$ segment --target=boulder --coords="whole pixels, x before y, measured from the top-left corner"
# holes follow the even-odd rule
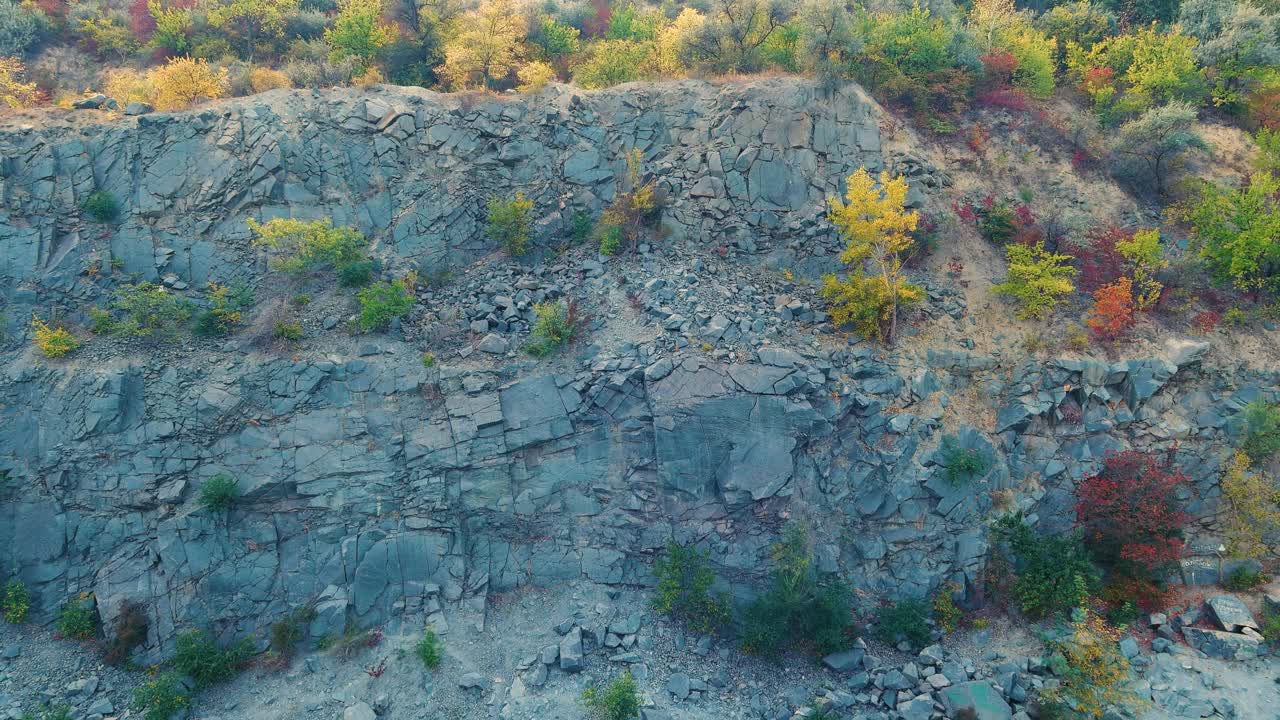
[[[957,718],[960,713],[968,712],[973,720],[1012,720],[1013,714],[1009,705],[989,682],[975,680],[944,688],[939,694],[949,718]]]
[[[1220,595],[1209,598],[1206,602],[1210,612],[1211,616],[1220,628],[1228,632],[1239,632],[1246,627],[1258,631],[1260,627],[1245,604],[1233,595]]]
[[[376,720],[376,714],[370,705],[364,702],[359,702],[344,709],[343,714],[343,720]]]
[[[559,646],[559,664],[561,669],[568,672],[576,672],[583,669],[583,661],[584,655],[581,628],[576,626],[563,637]]]
[[[1191,627],[1183,627],[1183,634],[1190,646],[1210,657],[1229,660],[1250,658],[1257,656],[1260,643],[1258,639],[1241,634]]]

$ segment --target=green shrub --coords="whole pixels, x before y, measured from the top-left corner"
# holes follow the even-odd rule
[[[113,632],[105,647],[104,662],[112,666],[118,666],[125,663],[134,649],[146,642],[149,625],[146,615],[141,605],[131,600],[127,600],[122,604],[120,612],[113,624]]]
[[[286,661],[293,657],[296,647],[302,640],[304,636],[305,625],[315,619],[316,613],[312,607],[304,607],[295,609],[283,618],[272,625],[270,635],[270,647],[277,656]]]
[[[571,218],[569,231],[572,242],[576,245],[582,244],[591,238],[595,231],[595,221],[590,213],[583,211],[577,211]]]
[[[192,304],[160,285],[148,282],[121,285],[115,292],[111,308],[119,314],[119,318],[108,311],[96,309],[90,311],[93,333],[100,334],[135,336],[147,336],[157,333],[171,334],[187,323],[192,313]]]
[[[1241,564],[1233,569],[1222,582],[1222,586],[1226,589],[1237,592],[1246,592],[1269,582],[1270,578],[1266,573]]]
[[[81,205],[84,214],[94,221],[105,225],[115,220],[119,212],[119,207],[117,202],[111,194],[105,191],[99,190],[89,195]]]
[[[35,345],[45,357],[53,359],[60,358],[78,349],[82,342],[65,327],[51,325],[33,316],[31,323]]]
[[[1063,297],[1075,289],[1072,279],[1078,271],[1070,265],[1071,256],[1048,252],[1042,243],[1032,246],[1014,243],[1007,246],[1008,275],[1006,281],[991,288],[996,294],[1008,296],[1015,300],[1020,318],[1042,318],[1063,301]]]
[[[974,211],[977,216],[976,226],[979,233],[985,240],[995,245],[1004,246],[1017,234],[1014,210],[1005,200],[995,201],[990,207],[979,205],[974,207]]]
[[[605,720],[631,720],[640,716],[641,700],[637,684],[629,671],[625,670],[623,674],[603,688],[592,687],[585,690],[582,697],[584,703],[595,717]]]
[[[3,599],[0,605],[5,620],[12,624],[19,624],[25,621],[30,607],[31,598],[29,589],[21,579],[13,578],[5,585]]]
[[[658,582],[651,603],[656,611],[675,617],[697,632],[704,633],[716,632],[729,621],[729,603],[724,594],[713,596],[711,590],[715,577],[706,555],[690,547],[682,546],[673,540],[668,542],[665,555],[654,562],[654,574]]]
[[[526,250],[531,234],[533,202],[525,199],[524,194],[517,192],[515,198],[508,200],[490,199],[487,204],[487,216],[488,224],[487,231],[489,238],[497,242],[513,257],[522,255]]]
[[[986,472],[989,466],[989,460],[983,453],[976,449],[970,449],[962,447],[957,439],[951,436],[945,436],[942,441],[939,451],[940,463],[944,470],[944,476],[950,485],[957,487],[980,477]]]
[[[72,639],[85,640],[93,638],[97,633],[98,619],[92,601],[92,595],[82,595],[73,599],[62,606],[57,622],[57,630],[63,637]]]
[[[218,474],[203,483],[200,490],[198,503],[203,507],[213,512],[225,512],[235,505],[239,497],[238,481],[224,474]]]
[[[604,227],[600,235],[600,254],[606,256],[612,256],[616,255],[620,252],[623,238],[623,230],[621,226],[615,224],[611,224]]]
[[[28,712],[23,714],[21,720],[71,720],[72,716],[72,708],[67,705],[58,705],[56,706],[48,706],[43,708],[37,712]]]
[[[1028,526],[1019,512],[999,518],[992,529],[997,538],[1007,543],[1015,559],[1016,575],[1013,587],[1020,609],[1031,617],[1044,617],[1059,613],[1067,613],[1082,606],[1090,594],[1098,587],[1098,576],[1078,533],[1058,535],[1038,535]]]
[[[365,287],[371,282],[376,265],[373,261],[360,261],[338,269],[338,278],[340,286],[347,287]]]
[[[954,596],[963,590],[958,583],[952,582],[942,586],[934,596],[931,604],[934,618],[941,630],[945,633],[954,632],[964,615],[964,611],[956,605]]]
[[[253,642],[251,638],[243,638],[224,649],[219,647],[207,634],[199,630],[189,630],[178,635],[173,660],[174,669],[194,680],[197,689],[203,689],[231,679],[245,666],[253,653]]]
[[[134,707],[143,713],[143,720],[167,720],[191,705],[191,699],[179,674],[175,672],[167,672],[135,689],[133,695]]]
[[[357,297],[360,307],[358,325],[361,330],[366,332],[386,328],[396,318],[404,316],[413,308],[413,297],[403,281],[398,280],[392,283],[380,282],[365,288],[358,293]]]
[[[415,652],[419,658],[428,669],[434,669],[438,667],[441,661],[442,650],[442,646],[433,629],[427,628],[424,632],[423,636],[416,645]]]
[[[222,284],[210,283],[208,294],[209,307],[197,315],[193,331],[195,335],[202,337],[226,337],[241,320],[245,310],[253,306],[254,298],[252,290],[242,284],[232,287]]]
[[[571,306],[561,302],[545,302],[534,305],[536,319],[531,332],[531,339],[527,349],[530,354],[540,357],[549,355],[572,339],[576,333],[577,327],[576,315]]]
[[[437,359],[434,353],[428,352],[424,352],[422,355],[422,364],[424,368],[431,368],[435,366]]]
[[[1280,646],[1280,610],[1269,609],[1264,603],[1261,621],[1261,634],[1271,642],[1275,646]]]
[[[1259,462],[1266,459],[1280,450],[1280,404],[1270,403],[1258,400],[1251,403],[1245,407],[1245,437],[1243,449],[1252,461]]]
[[[877,614],[877,632],[882,641],[892,645],[905,641],[918,651],[927,645],[931,638],[931,629],[929,625],[929,605],[922,599],[905,599],[884,607]]]
[[[745,652],[774,658],[790,647],[805,647],[823,655],[843,648],[851,625],[851,591],[843,582],[819,584],[809,553],[807,532],[801,526],[793,525],[787,531],[783,539],[771,549],[775,567],[770,589],[745,609],[740,635]]]
[[[345,268],[367,261],[365,253],[367,241],[363,234],[348,226],[335,227],[329,219],[306,221],[289,218],[275,218],[262,225],[251,219],[247,223],[255,237],[254,244],[266,248],[273,254],[268,263],[272,269],[290,273],[300,273],[328,269],[340,272]]]

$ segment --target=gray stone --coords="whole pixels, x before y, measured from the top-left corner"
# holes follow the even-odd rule
[[[491,354],[504,354],[508,352],[509,348],[509,343],[506,339],[499,335],[490,333],[483,338],[477,346],[480,351]]]
[[[976,680],[944,688],[939,695],[949,717],[953,718],[962,712],[972,712],[975,720],[1012,720],[1012,710],[996,689],[989,682]]]
[[[458,684],[459,688],[468,690],[473,689],[486,690],[489,685],[488,679],[478,673],[472,672],[462,675],[459,679]]]
[[[343,720],[376,720],[376,715],[370,705],[364,702],[359,702],[355,704],[347,707],[343,710]]]
[[[1260,644],[1257,639],[1241,634],[1191,627],[1185,627],[1181,630],[1189,645],[1210,657],[1231,660],[1248,658],[1257,656]]]
[[[1220,628],[1229,632],[1238,632],[1246,627],[1256,630],[1261,629],[1245,604],[1233,595],[1220,595],[1209,598],[1206,602],[1211,616]]]
[[[570,672],[576,672],[583,669],[583,653],[582,632],[580,628],[576,626],[562,638],[559,648],[559,663],[562,670]]]

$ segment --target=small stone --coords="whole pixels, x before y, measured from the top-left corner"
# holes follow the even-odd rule
[[[364,702],[360,702],[345,708],[343,715],[343,720],[376,720],[376,715],[371,706]]]
[[[481,340],[477,347],[481,351],[486,353],[498,355],[507,353],[509,349],[509,342],[504,338],[495,334],[490,334]]]

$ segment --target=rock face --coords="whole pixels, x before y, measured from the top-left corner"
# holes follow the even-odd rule
[[[314,607],[313,638],[453,606],[482,612],[489,591],[579,581],[646,586],[652,557],[672,538],[707,549],[720,576],[742,595],[763,580],[783,517],[803,518],[813,534],[818,571],[847,578],[867,596],[919,597],[948,581],[973,591],[982,569],[996,490],[1045,524],[1066,516],[1073,487],[1110,450],[1138,447],[1166,452],[1194,481],[1186,499],[1193,514],[1210,520],[1236,414],[1252,399],[1275,396],[1277,375],[1204,365],[1206,348],[1181,342],[1154,359],[1022,361],[939,349],[923,357],[882,355],[863,345],[816,343],[713,355],[676,343],[588,345],[577,358],[553,364],[496,358],[511,348],[497,335],[476,356],[424,365],[419,350],[396,340],[294,359],[227,351],[169,365],[142,355],[100,363],[35,364],[16,342],[0,347],[0,470],[7,478],[0,514],[0,570],[14,570],[34,590],[33,616],[47,622],[73,594],[92,591],[107,628],[127,599],[142,604],[151,625],[140,660],[163,656],[179,628],[205,626],[223,638],[250,634],[262,640],[270,624],[298,606]],[[89,258],[111,258],[138,280],[168,276],[192,286],[253,276],[244,218],[329,215],[368,230],[386,261],[431,264],[493,250],[480,229],[485,198],[521,189],[538,204],[540,232],[550,236],[577,209],[597,209],[615,193],[627,150],[637,147],[672,200],[663,220],[673,235],[794,239],[812,231],[826,195],[857,166],[881,164],[872,108],[855,88],[825,99],[804,83],[768,81],[743,87],[682,83],[579,95],[566,91],[477,105],[425,92],[270,93],[189,114],[149,114],[108,125],[0,129],[0,298],[12,320],[57,306],[74,313],[95,288],[83,271]],[[946,433],[993,460],[988,471],[957,484],[947,481],[937,447]],[[572,627],[542,657],[568,671],[582,667],[584,634],[600,644],[604,630]],[[75,218],[81,200],[106,188],[123,206],[119,225],[96,229]],[[220,473],[238,479],[241,497],[228,513],[199,506],[199,485]],[[820,314],[788,298],[785,321],[821,323]],[[762,331],[711,317],[702,336]],[[624,662],[635,630],[609,627]],[[982,398],[962,421],[950,409],[972,393]],[[977,687],[953,691],[957,702],[986,701]],[[605,283],[608,270],[593,259],[583,273]],[[858,657],[828,659],[856,674]]]
[[[494,248],[484,234],[486,200],[522,192],[535,203],[536,241],[550,241],[580,210],[595,214],[616,194],[629,151],[639,150],[645,172],[671,200],[662,221],[673,238],[724,239],[799,236],[824,212],[823,201],[857,167],[881,168],[880,139],[871,101],[855,86],[825,98],[810,84],[782,80],[720,87],[698,82],[630,86],[590,94],[557,85],[539,94],[473,103],[461,96],[404,88],[372,93],[346,90],[262,94],[185,114],[147,114],[112,124],[60,125],[56,118],[41,128],[0,128],[0,194],[0,296],[29,316],[30,297],[14,291],[19,282],[35,280],[75,296],[78,276],[94,254],[114,259],[124,273],[151,281],[171,272],[195,288],[248,272],[246,217],[329,217],[372,234],[383,250],[426,269],[476,257]],[[109,192],[120,205],[120,219],[104,248],[99,227],[76,225],[83,200],[96,191]]]

